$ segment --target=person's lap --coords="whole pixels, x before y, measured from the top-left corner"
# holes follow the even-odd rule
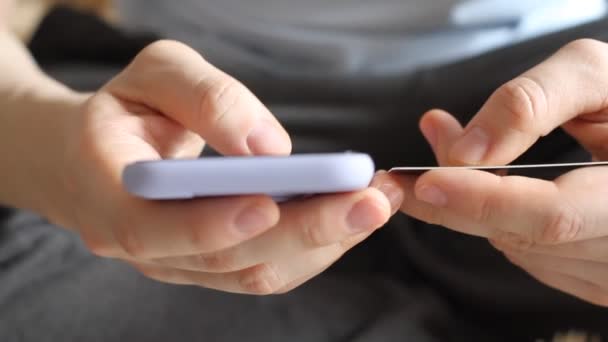
[[[289,294],[261,297],[226,294],[201,288],[166,285],[145,278],[129,267],[118,261],[104,260],[91,256],[73,234],[60,230],[34,215],[22,212],[13,216],[6,224],[0,250],[4,252],[0,261],[0,337],[7,341],[156,341],[179,340],[228,340],[273,341],[402,340],[404,336],[425,340],[432,340],[425,327],[430,318],[442,316],[445,309],[439,299],[429,291],[406,287],[391,275],[364,271],[365,266],[354,272],[342,271],[328,272]],[[349,265],[354,270],[358,265]]]

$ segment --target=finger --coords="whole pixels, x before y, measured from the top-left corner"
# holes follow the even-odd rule
[[[113,235],[113,239],[98,239],[99,244],[88,246],[98,255],[139,260],[189,254],[209,253],[228,248],[254,237],[274,226],[279,221],[279,208],[270,198],[263,196],[245,197],[204,199],[188,201],[156,202],[139,201],[129,204],[123,213],[116,215],[116,224],[112,227],[108,227],[108,232]]]
[[[590,115],[585,115],[570,121],[563,125],[564,130],[571,135],[595,157],[595,161],[604,160],[608,160],[608,111],[604,110],[604,111]]]
[[[169,158],[197,158],[201,153],[204,147],[204,140],[197,134],[191,131],[187,130],[181,125],[157,112],[145,111],[139,111],[138,116],[126,117],[121,112],[114,109],[112,113],[108,113],[108,122],[121,122],[122,138],[116,140],[123,146],[117,146],[116,141],[111,147],[108,153],[114,160],[118,159],[115,152],[119,149],[124,156],[119,159],[125,158],[127,163],[131,162],[133,157],[156,159],[159,157],[164,159]],[[134,149],[142,149],[152,147],[154,152],[158,154],[153,156],[147,157],[143,151],[138,151]],[[104,136],[97,138],[103,143],[107,142],[108,131],[97,133]],[[143,140],[148,146],[140,144],[135,139]],[[100,110],[104,110],[109,111],[113,109],[106,107]],[[132,113],[132,108],[128,109]]]
[[[514,160],[529,148],[538,138],[546,135],[556,128],[578,115],[597,112],[603,109],[608,92],[608,49],[604,43],[591,40],[579,40],[568,45],[544,62],[499,88],[466,127],[464,134],[454,145],[450,152],[450,158],[454,163],[474,165],[483,164],[507,164]]]
[[[571,230],[579,231],[579,237],[571,241],[562,241],[563,243],[545,245],[537,243],[527,243],[516,237],[503,236],[503,239],[492,241],[497,248],[523,252],[529,252],[566,257],[583,260],[598,261],[608,261],[608,254],[605,250],[605,245],[608,234],[608,230],[604,223],[608,221],[608,212],[606,212],[604,203],[608,197],[608,189],[601,184],[608,184],[608,168],[598,167],[594,168],[583,168],[572,171],[556,179],[555,182],[568,206],[577,209],[567,210],[561,215],[562,219],[556,219],[554,226],[572,226]],[[573,213],[567,214],[568,210]]]
[[[312,279],[326,270],[348,251],[366,239],[371,234],[363,233],[335,244],[333,247],[335,248],[332,259],[332,254],[329,254],[326,258],[327,262],[319,262],[320,267],[314,268],[309,266],[299,273],[303,275],[296,277],[274,293],[281,294],[289,292]],[[291,266],[287,265],[288,269]]]
[[[133,125],[130,127],[123,127],[125,133],[122,140],[127,140],[126,136],[131,134],[144,141],[154,149],[162,159],[171,158],[197,158],[201,153],[205,144],[203,139],[197,134],[191,131],[187,130],[181,125],[157,112],[152,112],[145,110],[140,110],[137,116],[126,118],[121,112],[113,112],[114,116],[123,115],[122,117],[113,119],[118,122],[122,122],[124,126],[128,126],[127,122]],[[130,146],[140,145],[129,141],[123,141],[124,149],[135,148]],[[140,159],[145,156],[134,153],[128,157],[138,155]],[[113,151],[118,150],[115,145]],[[106,131],[101,134],[108,134]],[[132,108],[128,109],[132,113]]]
[[[586,281],[570,276],[562,274],[558,272],[535,268],[527,268],[526,271],[533,277],[539,281],[557,290],[567,293],[587,302],[600,306],[608,306],[608,293],[604,290],[596,285]]]
[[[426,221],[430,220],[438,222],[447,227],[470,234],[501,240],[509,240],[513,243],[524,244],[557,244],[597,237],[606,234],[594,218],[601,217],[601,211],[592,212],[581,203],[572,199],[571,192],[565,192],[552,182],[515,176],[500,177],[487,172],[472,170],[438,170],[429,172],[419,177],[413,189],[416,199],[429,206],[407,204],[405,208],[409,214]]]
[[[101,92],[90,98],[83,110],[85,114],[78,117],[78,131],[70,145],[69,154],[75,163],[91,164],[89,172],[105,174],[105,179],[113,183],[107,186],[122,186],[121,174],[125,165],[140,160],[154,160],[162,158],[171,158],[194,157],[200,154],[204,145],[203,141],[200,136],[186,129],[180,124],[154,110],[140,104],[132,103],[127,103],[107,93]]]
[[[385,223],[390,218],[390,205],[387,200],[378,190],[369,189],[356,193],[324,196],[301,201],[284,204],[281,209],[281,217],[279,223],[266,233],[232,248],[212,253],[201,253],[194,255],[161,259],[155,261],[160,264],[181,269],[211,272],[229,272],[244,269],[259,264],[286,259],[293,255],[303,254],[315,249],[339,243],[345,243],[350,246],[349,242],[354,240],[359,242]]]
[[[455,140],[462,134],[463,129],[459,122],[450,114],[441,110],[432,110],[424,114],[420,122],[420,129],[433,150],[433,151],[440,166],[449,165],[448,153]]]
[[[381,170],[376,173],[370,184],[370,188],[376,189],[381,192],[388,201],[390,210],[390,214],[393,215],[398,211],[402,203],[404,198],[404,194],[398,181],[392,175],[385,171]]]
[[[232,155],[263,154],[288,154],[292,148],[288,135],[271,113],[245,86],[208,63],[196,52],[183,44],[171,41],[159,41],[144,49],[126,69],[105,87],[108,91],[123,99],[144,104],[170,117],[187,128],[199,134],[221,153]]]
[[[540,269],[551,272],[555,272],[567,276],[587,282],[605,290],[608,284],[608,269],[607,264],[566,258],[529,253],[513,253],[515,254],[504,253],[508,260],[525,269]]]
[[[297,288],[312,279],[321,274],[331,266],[331,263],[330,265],[324,266],[319,269],[312,272],[302,277],[298,278],[284,286],[284,287],[279,289],[274,293],[277,294],[284,294],[289,292]]]
[[[145,275],[153,279],[173,284],[192,285],[234,293],[258,295],[267,295],[277,293],[295,284],[293,283],[311,276],[311,272],[323,270],[337,260],[343,253],[342,246],[332,245],[313,250],[295,257],[281,259],[274,262],[261,264],[240,271],[224,273],[208,273],[196,271],[191,271],[146,264],[135,264],[136,268]]]
[[[430,224],[446,227],[456,231],[470,235],[481,237],[485,237],[489,234],[488,227],[482,226],[472,222],[469,218],[460,216],[432,205],[420,200],[416,197],[415,190],[419,176],[401,174],[395,176],[404,191],[404,198],[400,210],[407,215]]]
[[[528,244],[524,245],[503,240],[491,240],[490,242],[496,249],[506,253],[514,254],[517,253],[531,253],[581,260],[608,263],[608,251],[606,247],[608,244],[608,236],[594,239],[578,241],[556,245]]]

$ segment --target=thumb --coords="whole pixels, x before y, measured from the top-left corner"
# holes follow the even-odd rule
[[[424,114],[421,119],[419,125],[422,132],[427,141],[430,145],[440,166],[450,166],[449,153],[450,149],[456,139],[462,135],[463,129],[460,123],[450,114],[442,110],[435,109]]]
[[[291,143],[288,135],[276,119],[269,111],[245,86],[208,63],[195,51],[183,44],[172,41],[159,41],[143,49],[129,66],[106,86],[107,91],[121,99],[145,105],[169,117],[190,130],[198,134],[219,152],[226,155],[281,154],[289,154],[291,150]]]

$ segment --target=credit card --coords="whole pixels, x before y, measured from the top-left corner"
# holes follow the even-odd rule
[[[440,166],[420,167],[394,167],[388,171],[392,173],[410,174],[417,175],[433,170],[456,170],[460,169],[471,170],[478,170],[496,173],[517,174],[549,174],[563,173],[580,168],[589,167],[608,166],[608,161],[604,161],[600,162],[561,163],[549,164],[527,164],[499,166],[452,166],[444,167]]]

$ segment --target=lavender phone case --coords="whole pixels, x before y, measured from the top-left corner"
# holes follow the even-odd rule
[[[369,186],[375,171],[375,165],[369,155],[358,153],[336,153],[334,154],[304,154],[285,157],[209,157],[192,160],[167,160],[138,162],[127,166],[123,174],[123,183],[128,192],[141,198],[166,200],[185,199],[200,197],[260,194],[270,195],[279,202],[296,196],[329,193],[335,193],[359,190]]]

